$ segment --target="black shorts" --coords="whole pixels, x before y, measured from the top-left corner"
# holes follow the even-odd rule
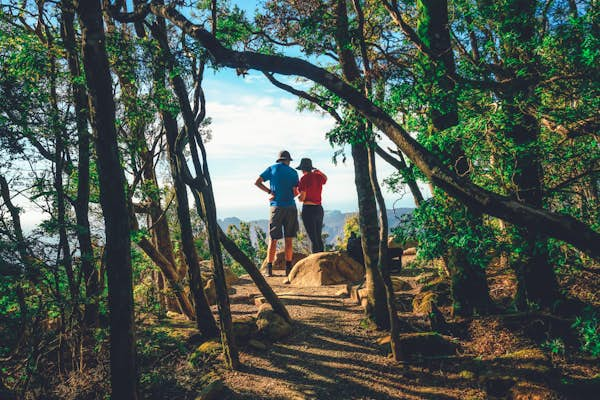
[[[297,233],[299,229],[297,208],[294,206],[289,207],[270,207],[269,230],[270,238],[276,240],[283,238],[283,237],[290,238],[296,237]]]

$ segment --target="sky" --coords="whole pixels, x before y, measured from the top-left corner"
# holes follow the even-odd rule
[[[221,70],[217,72],[207,71],[204,82],[207,101],[207,115],[213,120],[210,126],[212,138],[206,144],[219,218],[236,216],[242,219],[259,219],[268,217],[268,206],[267,195],[254,186],[255,179],[268,166],[274,163],[280,150],[288,150],[294,160],[291,166],[296,167],[301,157],[311,158],[314,165],[330,177],[323,190],[323,204],[326,209],[335,209],[346,212],[357,210],[357,202],[352,161],[349,146],[345,149],[347,157],[345,164],[339,159],[337,165],[332,160],[334,153],[340,147],[333,148],[324,136],[335,124],[330,116],[308,111],[297,112],[297,98],[275,87],[260,72],[252,71],[245,78],[239,77],[232,70]],[[411,195],[401,196],[385,190],[387,207],[414,207]],[[377,160],[378,175],[381,181],[395,170],[382,160]],[[289,77],[283,77],[287,82],[301,88],[303,83]],[[384,140],[382,146],[392,145],[389,140]]]
[[[268,218],[268,196],[253,185],[259,174],[275,161],[280,150],[289,150],[293,159],[294,168],[302,157],[311,158],[314,166],[322,170],[330,178],[323,189],[323,205],[325,209],[347,212],[357,211],[357,200],[352,161],[349,145],[345,150],[347,161],[334,164],[332,158],[338,147],[332,148],[324,135],[335,125],[331,116],[308,111],[297,112],[297,97],[275,87],[259,71],[250,71],[245,77],[239,76],[232,69],[221,69],[217,72],[209,70],[205,71],[204,85],[207,101],[207,115],[212,118],[212,139],[206,144],[219,218],[235,216],[247,220]],[[389,192],[384,187],[384,194],[387,208],[398,207],[414,207],[412,196],[408,193],[404,195]],[[378,179],[382,180],[394,172],[394,167],[377,158]],[[238,0],[230,2],[244,9],[250,17],[259,2],[253,0]],[[293,77],[277,77],[281,80],[297,88],[306,89],[306,84]],[[396,147],[385,137],[380,144],[384,147]],[[294,49],[292,56],[300,55]]]

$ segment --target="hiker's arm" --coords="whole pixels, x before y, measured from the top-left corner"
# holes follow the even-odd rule
[[[304,202],[306,197],[306,193],[307,192],[303,191],[299,193],[299,200],[300,202]]]
[[[256,186],[261,190],[268,194],[272,194],[272,192],[269,188],[265,186],[263,182],[265,181],[263,179],[260,175],[255,182],[255,186]]]
[[[321,176],[322,180],[322,184],[324,184],[326,183],[328,178],[327,177],[323,172],[317,169],[316,169],[312,171],[315,173],[316,173]]]

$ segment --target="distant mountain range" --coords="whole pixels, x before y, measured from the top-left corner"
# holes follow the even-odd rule
[[[324,223],[323,232],[328,234],[327,243],[330,244],[335,242],[337,238],[343,236],[343,229],[346,219],[351,216],[356,214],[356,212],[351,212],[343,213],[338,210],[325,210],[324,217]],[[241,222],[247,222],[254,227],[258,227],[268,233],[268,220],[263,219],[248,221],[243,221],[237,217],[228,217],[223,219],[219,219],[218,222],[222,229],[225,230],[231,225],[239,226]],[[390,229],[396,226],[399,222],[399,218],[403,215],[412,213],[413,208],[398,208],[393,210],[387,210]],[[301,219],[299,219],[300,223],[301,225]]]

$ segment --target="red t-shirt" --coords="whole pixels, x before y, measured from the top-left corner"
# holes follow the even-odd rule
[[[328,178],[319,171],[314,171],[303,175],[300,179],[298,186],[299,192],[306,192],[306,196],[303,202],[310,202],[316,204],[321,204],[321,199],[322,187],[326,182]]]

